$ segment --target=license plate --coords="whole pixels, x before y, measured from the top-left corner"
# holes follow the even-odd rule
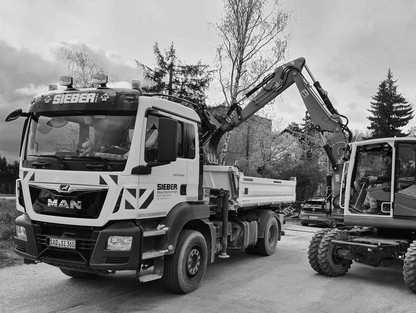
[[[75,249],[76,247],[76,241],[72,239],[68,239],[52,238],[48,238],[49,240],[49,245],[50,247],[54,247],[66,249]]]
[[[318,219],[318,216],[309,216],[309,219]]]

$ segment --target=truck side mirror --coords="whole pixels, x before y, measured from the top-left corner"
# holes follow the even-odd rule
[[[8,122],[13,121],[17,119],[21,116],[23,115],[23,113],[22,109],[18,108],[20,109],[17,109],[12,112],[6,117],[5,121]]]
[[[174,120],[170,118],[161,117],[159,121],[158,139],[157,156],[157,162],[171,162],[176,161],[178,148],[178,121]]]

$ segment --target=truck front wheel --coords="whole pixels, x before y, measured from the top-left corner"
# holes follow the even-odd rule
[[[409,289],[415,293],[416,293],[416,241],[414,241],[410,246],[407,251],[404,262],[403,270],[404,280],[406,285]]]
[[[279,235],[279,230],[280,232],[279,226],[276,215],[270,211],[266,211],[260,215],[259,232],[264,230],[263,238],[258,238],[255,248],[258,254],[265,256],[269,256],[275,253],[277,246]]]
[[[348,239],[347,233],[339,230],[334,230],[324,235],[319,246],[318,253],[318,260],[320,268],[323,273],[328,276],[334,277],[341,276],[345,275],[348,271],[352,264],[352,260],[346,259],[338,255],[339,248],[331,240],[344,240]]]
[[[204,237],[200,232],[192,230],[183,230],[178,239],[176,250],[173,254],[166,257],[165,260],[164,274],[163,279],[167,288],[173,291],[183,293],[188,293],[196,289],[199,285],[205,273],[207,265],[208,255],[207,245]]]
[[[313,237],[310,242],[310,244],[308,248],[308,256],[309,262],[311,266],[316,272],[321,273],[322,273],[322,270],[319,264],[318,255],[318,250],[323,237],[327,234],[329,230],[328,229],[324,229],[315,233]]]

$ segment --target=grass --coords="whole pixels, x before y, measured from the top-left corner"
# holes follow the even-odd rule
[[[14,223],[15,218],[20,214],[15,207],[15,200],[0,199],[0,269],[6,267],[24,263],[23,262],[23,259],[15,254],[13,250]]]

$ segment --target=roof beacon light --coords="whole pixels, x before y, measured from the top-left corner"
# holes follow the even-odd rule
[[[93,74],[92,80],[92,84],[96,84],[100,86],[98,87],[104,88],[108,87],[106,85],[108,82],[108,76],[104,74],[99,73],[94,75]]]
[[[137,91],[142,91],[141,88],[141,81],[139,80],[132,80],[132,89],[139,90]]]
[[[60,85],[65,86],[69,89],[73,88],[73,77],[69,76],[61,76],[59,82]]]

